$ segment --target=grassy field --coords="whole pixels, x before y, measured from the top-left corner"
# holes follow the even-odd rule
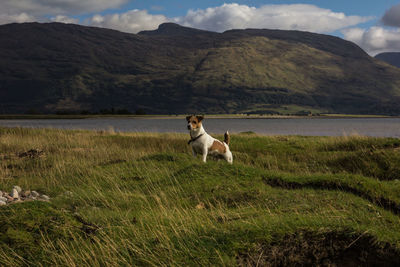
[[[185,134],[152,134],[0,128],[0,190],[10,190],[14,184],[51,196],[51,202],[26,202],[0,207],[0,264],[7,266],[111,266],[132,265],[165,266],[254,265],[265,266],[302,264],[315,265],[394,265],[400,262],[400,140],[390,138],[342,137],[258,136],[249,132],[231,136],[231,147],[235,164],[211,160],[204,164],[198,159],[192,158]],[[18,155],[31,149],[39,149],[45,152],[41,156],[25,157]]]

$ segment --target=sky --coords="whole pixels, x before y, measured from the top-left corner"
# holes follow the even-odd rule
[[[234,1],[188,0],[181,1],[175,0],[0,0],[0,24],[30,22],[56,22],[71,23],[115,29],[123,32],[136,33],[142,30],[149,30],[156,29],[160,23],[173,22],[185,26],[207,30],[221,32],[232,29],[260,28],[307,31],[334,35],[356,43],[371,55],[375,55],[382,52],[400,52],[400,0],[298,0],[287,0],[283,1],[273,0],[238,0]]]

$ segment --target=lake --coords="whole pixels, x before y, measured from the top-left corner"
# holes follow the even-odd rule
[[[250,131],[264,135],[295,135],[318,136],[338,136],[358,134],[360,135],[382,137],[400,137],[400,118],[299,118],[265,119],[250,119],[242,118],[238,119],[216,118],[204,119],[203,125],[207,132],[221,134],[228,130],[232,133],[237,133]],[[154,118],[150,119],[134,118],[91,118],[89,119],[58,119],[0,120],[0,127],[19,127],[42,128],[76,129],[99,130],[106,130],[113,129],[114,131],[129,132],[173,132],[186,133],[186,121],[181,118],[177,119],[173,118]]]

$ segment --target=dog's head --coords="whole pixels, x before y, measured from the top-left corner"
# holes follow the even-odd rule
[[[202,120],[205,118],[203,116],[199,116],[191,115],[192,116],[187,116],[186,119],[188,124],[187,125],[188,130],[195,130],[200,128],[202,124]]]

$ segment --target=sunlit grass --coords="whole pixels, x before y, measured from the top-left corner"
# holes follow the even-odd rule
[[[251,134],[232,135],[231,143],[235,164],[211,160],[204,164],[198,159],[192,158],[185,134],[128,133],[0,128],[0,189],[9,191],[16,184],[51,196],[51,203],[23,203],[0,208],[0,262],[7,266],[28,265],[96,266],[137,265],[171,266],[194,265],[237,265],[254,256],[268,262],[262,255],[274,256],[272,247],[290,236],[306,233],[316,236],[336,233],[345,237],[348,245],[358,238],[367,236],[372,248],[388,246],[396,251],[400,251],[400,226],[399,213],[400,199],[399,140],[391,138],[372,138],[359,136],[341,137],[262,136]],[[20,157],[19,154],[33,148],[43,150],[44,156],[33,158]]]

